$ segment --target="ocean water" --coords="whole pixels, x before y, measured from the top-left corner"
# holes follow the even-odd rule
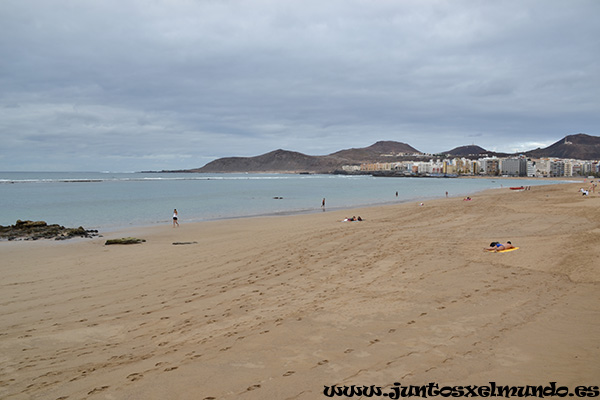
[[[274,174],[123,173],[93,172],[0,172],[0,225],[12,225],[17,220],[42,220],[70,227],[82,226],[88,229],[113,230],[128,227],[171,223],[173,209],[178,208],[180,223],[255,216],[321,212],[321,200],[326,197],[326,210],[331,210],[414,201],[419,202],[434,198],[445,197],[446,190],[450,196],[467,196],[483,190],[502,187],[561,183],[556,181],[495,179],[417,178],[389,178],[365,176]]]

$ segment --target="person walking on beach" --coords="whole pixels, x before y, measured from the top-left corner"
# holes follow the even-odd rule
[[[322,204],[321,206],[324,211],[325,209],[325,200],[327,199],[323,198],[322,200]]]
[[[177,209],[174,209],[173,216],[173,227],[179,227],[178,218],[178,214]]]

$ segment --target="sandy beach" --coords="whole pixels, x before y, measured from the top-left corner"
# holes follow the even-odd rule
[[[247,399],[325,399],[324,386],[374,385],[389,389],[396,381],[406,385],[481,385],[492,381],[504,385],[546,385],[551,381],[568,387],[600,385],[600,195],[580,196],[580,183],[532,187],[530,191],[493,190],[472,196],[472,201],[455,198],[346,211],[325,212],[308,215],[241,219],[187,224],[183,219],[178,229],[168,225],[107,234],[102,238],[66,241],[0,242],[0,399]],[[482,251],[491,241],[509,241],[521,249],[506,253],[491,253]],[[126,236],[144,238],[146,243],[124,246],[104,246],[105,240]],[[340,222],[351,215],[362,216],[363,222]]]

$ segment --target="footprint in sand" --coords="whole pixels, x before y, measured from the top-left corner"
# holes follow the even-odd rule
[[[323,365],[328,363],[330,361],[326,360],[321,360],[323,361],[319,361],[318,364],[319,365]]]
[[[129,375],[128,374],[127,379],[133,382],[139,380],[143,378],[143,375],[140,373],[133,373]]]
[[[178,369],[178,367],[176,366],[172,367],[169,367],[164,369],[165,373],[166,372],[172,371]]]
[[[282,375],[285,377],[289,376],[295,373],[295,371],[288,371],[284,374]]]
[[[351,348],[347,349],[343,352],[346,353],[350,353],[354,351],[354,349],[349,349]]]
[[[100,392],[110,387],[108,386],[101,386],[103,387],[94,388],[92,391],[88,392],[88,395],[94,394],[95,393]]]
[[[251,386],[246,389],[247,391],[251,391],[262,387],[261,386],[260,384],[256,384]]]

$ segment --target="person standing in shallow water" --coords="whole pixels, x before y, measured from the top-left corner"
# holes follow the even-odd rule
[[[178,213],[176,209],[174,209],[173,216],[173,227],[179,227],[178,218]]]
[[[321,206],[324,211],[325,208],[325,203],[326,199],[324,197],[322,200],[322,204]]]

